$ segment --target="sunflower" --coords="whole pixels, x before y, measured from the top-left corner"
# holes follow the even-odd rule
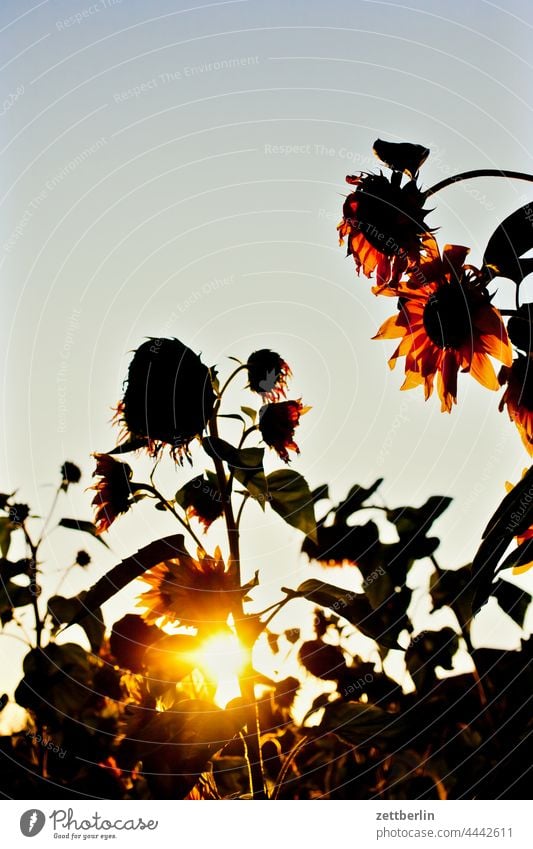
[[[422,237],[429,231],[424,219],[429,211],[423,209],[425,194],[419,189],[415,180],[411,179],[401,186],[401,174],[395,171],[389,179],[382,174],[362,174],[357,177],[346,177],[347,182],[357,187],[346,199],[343,206],[343,216],[338,228],[340,245],[348,238],[347,255],[353,255],[358,275],[362,269],[364,275],[370,278],[375,270],[377,286],[372,290],[378,295],[385,287],[397,285],[403,272],[419,261],[423,246]]]
[[[122,436],[137,446],[146,445],[150,454],[154,457],[164,445],[169,445],[173,457],[179,462],[189,455],[189,443],[203,432],[213,411],[215,396],[212,386],[210,371],[202,362],[199,356],[177,339],[148,339],[137,349],[129,366],[126,391],[117,408],[116,420],[122,424]]]
[[[160,620],[160,626],[168,623],[192,626],[201,629],[208,625],[210,631],[224,627],[235,601],[235,593],[241,592],[225,568],[220,550],[217,546],[214,556],[207,555],[202,549],[198,549],[197,560],[187,554],[181,554],[175,558],[161,563],[144,574],[143,580],[150,585],[150,589],[140,595],[137,606],[147,608],[141,615],[148,625]]]
[[[202,475],[198,475],[186,483],[176,495],[176,500],[185,510],[188,518],[197,518],[207,532],[211,524],[223,514],[223,497],[217,483]]]
[[[299,448],[294,439],[294,430],[298,425],[301,416],[311,408],[303,406],[300,399],[268,404],[262,407],[259,413],[259,427],[263,440],[269,447],[274,448],[283,461],[289,463],[288,449],[299,453]]]
[[[442,412],[450,412],[457,396],[457,377],[459,370],[470,373],[481,385],[493,390],[499,389],[499,383],[489,357],[494,357],[507,366],[511,365],[512,353],[506,330],[499,312],[490,302],[483,275],[476,269],[463,263],[469,250],[461,246],[445,246],[441,260],[434,238],[425,238],[427,258],[398,286],[399,312],[385,321],[374,338],[400,338],[401,342],[388,363],[393,369],[399,357],[405,356],[405,380],[401,388],[408,389],[423,384],[426,400],[432,395],[435,375]]]
[[[93,454],[97,462],[93,477],[99,477],[99,481],[89,488],[97,491],[92,503],[95,509],[95,520],[96,532],[100,534],[107,530],[118,516],[128,511],[132,503],[132,497],[134,493],[140,486],[131,482],[133,472],[129,465],[118,461],[108,454]]]
[[[516,426],[525,447],[529,454],[533,456],[533,361],[531,356],[519,355],[510,365],[506,364],[500,371],[499,378],[500,385],[506,385],[506,389],[501,400],[499,408],[501,412],[506,405],[510,419]]]
[[[290,368],[277,352],[267,349],[261,349],[250,354],[246,364],[250,390],[261,395],[264,401],[278,401],[281,397],[285,397],[288,379],[292,374]]]

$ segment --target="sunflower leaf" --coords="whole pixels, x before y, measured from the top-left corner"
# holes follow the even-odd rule
[[[288,524],[300,530],[313,541],[317,542],[317,533],[313,499],[308,485],[303,476],[291,469],[281,469],[268,475],[266,479],[268,490],[268,499],[271,506]]]
[[[108,549],[109,547],[107,544],[97,533],[94,523],[89,521],[70,518],[63,518],[59,521],[58,526],[87,533],[95,538]]]
[[[533,247],[533,208],[529,203],[514,212],[500,223],[490,238],[483,259],[483,264],[492,272],[493,276],[501,276],[513,280],[518,286],[524,278],[533,271],[533,259],[519,259]]]
[[[3,557],[6,558],[9,551],[11,539],[12,525],[9,517],[0,517],[0,551]]]
[[[254,409],[250,407],[246,406],[241,406],[241,410],[245,415],[249,417],[253,425],[255,422],[257,418],[257,411]]]
[[[316,731],[321,735],[327,733],[333,733],[348,743],[360,747],[369,747],[378,745],[383,739],[397,736],[403,729],[403,720],[396,715],[389,714],[375,705],[352,702],[336,701],[325,705],[323,718]]]
[[[54,628],[56,632],[60,625],[68,623],[81,612],[83,616],[81,624],[86,633],[93,652],[98,652],[102,645],[105,631],[105,625],[103,621],[101,609],[97,607],[91,607],[90,616],[84,616],[90,611],[86,608],[85,601],[86,593],[82,592],[78,596],[67,598],[60,596],[53,596],[48,600],[47,609],[54,622]]]
[[[139,449],[144,448],[148,445],[148,439],[144,437],[133,437],[120,444],[110,451],[104,453],[111,455],[119,455],[139,450]]]
[[[301,597],[321,606],[328,608],[355,626],[366,636],[387,648],[400,649],[396,636],[404,626],[403,619],[394,616],[392,621],[386,621],[385,615],[379,610],[373,609],[366,595],[358,593],[326,583],[316,579],[309,579],[301,584],[296,590],[286,590],[291,598]]]
[[[500,607],[519,627],[523,627],[524,621],[532,596],[515,585],[507,581],[500,579],[495,584],[493,590],[493,595],[497,600]]]
[[[180,534],[175,534],[152,542],[121,562],[95,583],[88,591],[83,601],[84,609],[74,617],[70,624],[80,623],[88,611],[101,606],[127,585],[147,571],[165,560],[176,558],[177,556],[187,554],[184,544],[184,536]]]

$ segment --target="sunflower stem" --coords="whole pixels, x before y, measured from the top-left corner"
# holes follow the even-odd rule
[[[501,177],[509,179],[518,179],[533,182],[533,176],[522,172],[503,169],[477,169],[467,172],[463,172],[450,176],[435,184],[424,192],[426,199],[439,191],[455,183],[471,179],[482,177]]]
[[[171,512],[181,525],[190,535],[196,544],[202,551],[205,550],[204,545],[190,526],[190,524],[181,517],[170,502],[158,491],[156,487],[146,484],[142,484],[142,488],[156,496],[169,512]]]
[[[251,645],[244,629],[239,629],[239,622],[246,624],[247,619],[243,609],[242,598],[238,599],[234,613],[237,632],[248,652],[248,662],[246,671],[240,682],[242,696],[245,702],[246,720],[245,748],[251,783],[251,791],[253,799],[267,799],[261,752],[258,709],[255,697],[254,674],[251,657]],[[223,463],[219,456],[213,459],[223,504],[229,547],[229,560],[228,569],[240,586],[241,582],[239,529],[234,516],[230,490]],[[219,438],[217,414],[218,408],[217,404],[209,423],[210,436]],[[244,366],[238,368],[224,386],[222,392],[232,377]]]
[[[43,540],[45,533],[50,521],[58,500],[60,492],[63,490],[63,484],[60,484],[57,488],[55,493],[47,516],[43,524],[39,538],[36,544],[36,548],[38,548]]]
[[[233,380],[236,376],[238,374],[242,371],[247,368],[247,364],[240,364],[230,375],[225,382],[222,387],[218,394],[219,401],[220,400],[228,387]]]
[[[42,641],[43,622],[40,616],[38,604],[37,564],[38,544],[33,543],[25,525],[23,523],[22,527],[25,539],[30,551],[29,585],[35,621],[35,628],[36,648],[40,649]]]

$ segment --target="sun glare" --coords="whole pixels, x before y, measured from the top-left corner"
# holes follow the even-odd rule
[[[232,699],[240,696],[239,675],[243,672],[246,661],[246,653],[237,636],[231,633],[215,634],[208,638],[198,652],[198,662],[208,677],[216,683],[217,687],[215,701],[220,707],[224,707]]]

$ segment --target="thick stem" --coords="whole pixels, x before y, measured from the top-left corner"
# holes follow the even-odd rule
[[[25,526],[22,526],[27,545],[30,550],[29,587],[32,600],[32,605],[34,613],[35,623],[36,648],[41,648],[42,640],[43,623],[40,617],[38,605],[38,599],[39,589],[37,581],[37,561],[38,545],[34,544],[31,539]]]
[[[245,623],[245,616],[240,596],[234,607],[234,619],[238,635],[246,647],[249,657],[247,668],[240,682],[242,696],[245,702],[246,718],[246,726],[245,743],[250,773],[252,795],[254,799],[266,799],[260,742],[260,732],[254,684],[254,673],[251,661],[251,648],[248,637],[240,628],[240,622]],[[239,530],[235,520],[229,487],[223,463],[220,458],[214,458],[219,489],[222,497],[229,547],[229,571],[234,577],[239,586],[241,585]],[[218,425],[216,409],[208,425],[211,436],[218,438]]]
[[[518,179],[533,182],[533,176],[522,172],[502,169],[503,170],[493,169],[477,169],[471,171],[459,173],[448,177],[431,187],[424,192],[426,198],[431,196],[452,184],[470,179],[482,177],[501,177],[509,179]]]

